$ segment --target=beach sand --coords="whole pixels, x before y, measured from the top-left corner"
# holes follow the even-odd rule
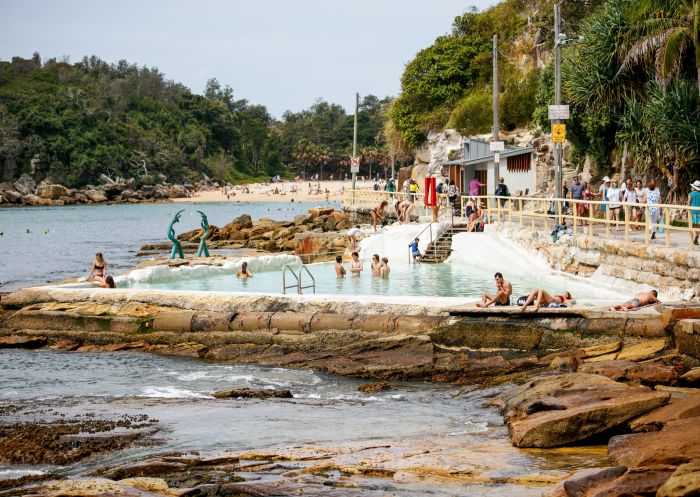
[[[196,202],[234,202],[238,201],[255,202],[290,202],[293,198],[294,202],[331,201],[341,201],[344,190],[351,188],[351,180],[346,181],[322,181],[318,182],[300,181],[285,181],[277,183],[238,185],[230,188],[228,197],[221,188],[209,191],[199,191],[193,197],[172,199],[175,202],[187,203]],[[371,182],[367,181],[364,188],[371,188]],[[363,188],[362,181],[358,181],[356,187]]]

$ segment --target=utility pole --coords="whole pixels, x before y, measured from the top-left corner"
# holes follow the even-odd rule
[[[357,157],[357,144],[358,122],[359,96],[359,93],[356,93],[356,102],[354,120],[354,127],[353,150],[353,155],[352,153],[353,158]],[[356,181],[357,173],[353,168],[352,175],[352,190],[354,191],[356,187]]]
[[[492,132],[493,136],[492,140],[495,142],[499,142],[499,126],[498,103],[499,92],[498,75],[498,35],[493,35],[493,115]],[[494,183],[497,185],[500,177],[500,155],[499,151],[494,151]]]
[[[555,60],[555,105],[561,105],[561,64],[560,21],[560,3],[554,4],[554,38]],[[557,198],[562,198],[562,144],[555,141],[554,148],[556,195]],[[555,119],[554,124],[561,124],[561,119]]]

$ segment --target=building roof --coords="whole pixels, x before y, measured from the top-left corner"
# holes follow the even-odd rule
[[[487,162],[493,159],[494,153],[490,151],[490,144],[486,141],[469,138],[465,138],[463,143],[464,155],[462,159],[447,161],[442,165],[469,165]],[[514,147],[506,146],[503,152],[499,153],[501,158],[505,158],[534,152],[532,147]]]

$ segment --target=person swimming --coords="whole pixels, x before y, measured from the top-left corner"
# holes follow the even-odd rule
[[[350,264],[350,271],[352,276],[360,276],[363,269],[363,263],[359,256],[358,252],[352,252],[352,260]]]
[[[609,308],[610,311],[635,311],[642,307],[657,303],[659,302],[658,297],[658,293],[655,289],[647,292],[638,292],[634,297],[623,304],[616,305]]]
[[[91,269],[87,277],[88,281],[92,280],[93,283],[104,283],[106,276],[107,264],[103,257],[102,252],[97,252],[95,255],[95,259],[92,264]]]
[[[346,271],[342,263],[342,256],[338,255],[337,257],[336,255],[336,261],[335,270],[337,278],[342,278],[346,275]]]
[[[540,307],[555,304],[566,306],[576,304],[570,292],[566,291],[559,295],[553,296],[544,290],[542,289],[537,289],[530,294],[522,306],[521,311],[526,311],[527,307],[535,300],[535,305],[534,312],[536,312]]]
[[[253,276],[252,272],[248,269],[248,265],[247,261],[243,261],[241,265],[241,268],[237,271],[236,276],[242,278],[248,278]]]

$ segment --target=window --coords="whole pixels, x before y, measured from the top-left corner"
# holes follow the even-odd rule
[[[518,155],[507,157],[507,171],[514,173],[525,173],[531,171],[531,153],[526,153]]]

